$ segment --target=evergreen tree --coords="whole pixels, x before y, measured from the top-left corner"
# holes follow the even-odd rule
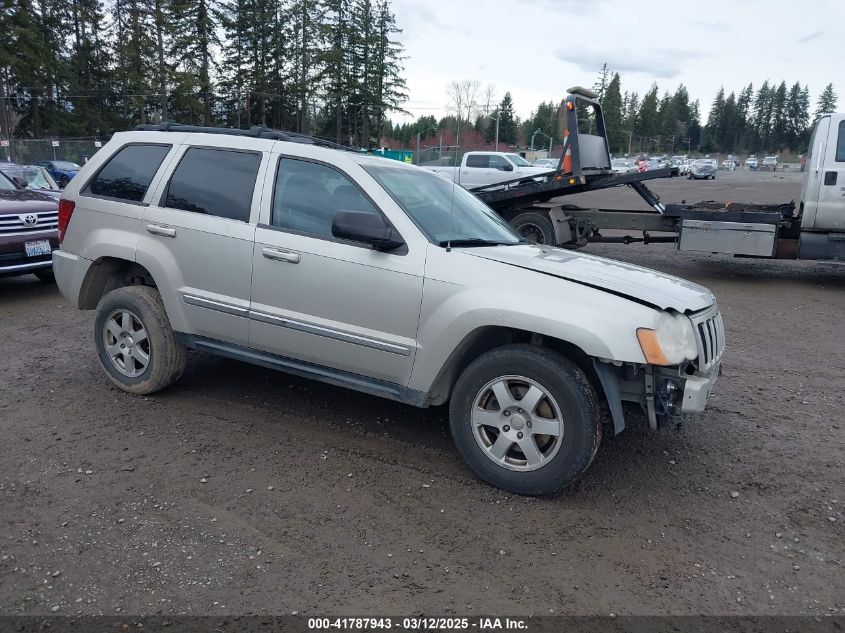
[[[724,87],[721,86],[712,104],[705,129],[705,136],[702,141],[702,145],[705,151],[718,151],[719,146],[722,134],[725,127],[725,96]]]
[[[488,130],[488,135],[491,139],[495,137],[495,129],[496,123],[495,116],[499,115],[499,143],[514,144],[517,142],[517,120],[514,111],[513,101],[510,92],[506,92],[496,111],[491,119]],[[489,135],[492,131],[492,137]]]
[[[621,82],[619,74],[615,73],[608,84],[601,102],[604,118],[608,143],[612,153],[623,153],[627,147],[628,139],[624,131],[623,120],[623,107],[621,89]]]
[[[199,121],[204,125],[210,125],[214,122],[213,111],[214,107],[212,73],[215,69],[214,50],[222,44],[218,35],[220,25],[223,18],[221,5],[215,0],[173,0],[170,10],[168,25],[172,34],[167,56],[172,59],[175,70],[175,78],[178,83],[177,95],[174,101],[178,114],[184,117],[187,109],[192,119],[195,111],[202,112]]]
[[[818,119],[823,114],[836,112],[838,101],[838,97],[833,88],[833,84],[829,83],[822,92],[819,97],[816,110],[813,116],[814,121]]]
[[[638,115],[638,125],[635,136],[639,137],[639,150],[643,151],[653,147],[656,142],[656,137],[659,130],[657,84],[653,84],[642,100]]]

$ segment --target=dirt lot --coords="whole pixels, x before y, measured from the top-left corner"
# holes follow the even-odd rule
[[[27,277],[0,282],[0,614],[344,613],[683,614],[833,614],[845,610],[845,479],[843,475],[845,267],[821,263],[777,262],[675,253],[670,246],[602,245],[587,250],[691,278],[715,290],[724,314],[729,346],[722,377],[706,413],[679,429],[650,434],[642,422],[607,440],[580,485],[555,499],[524,499],[480,484],[458,461],[442,409],[420,410],[194,352],[182,382],[152,398],[131,397],[111,387],[96,362],[91,341],[92,314],[71,310],[54,288]],[[799,197],[798,176],[723,174],[714,182],[669,181],[653,187],[666,199],[780,200]],[[582,205],[617,206],[637,200],[625,190],[580,199]]]

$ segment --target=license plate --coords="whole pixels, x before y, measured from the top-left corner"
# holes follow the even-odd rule
[[[26,242],[24,245],[26,254],[28,257],[32,257],[51,254],[51,248],[49,240],[37,240],[39,241]]]

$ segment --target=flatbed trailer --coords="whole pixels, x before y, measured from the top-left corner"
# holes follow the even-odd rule
[[[643,173],[616,175],[612,173],[601,107],[593,92],[573,87],[564,102],[566,117],[563,152],[557,169],[547,173],[469,190],[505,219],[524,237],[538,243],[577,248],[591,242],[642,243],[673,242],[679,250],[733,254],[739,256],[796,259],[845,259],[845,234],[837,229],[808,230],[803,218],[804,204],[797,208],[794,202],[773,205],[711,202],[664,204],[648,186],[648,181],[672,176],[668,168]],[[569,195],[606,189],[620,186],[630,187],[651,207],[652,211],[591,208],[587,209],[559,203],[557,199]],[[589,120],[589,134],[579,132],[579,118]],[[632,231],[634,235],[603,235],[604,231]],[[824,182],[830,181],[830,175],[825,173]]]

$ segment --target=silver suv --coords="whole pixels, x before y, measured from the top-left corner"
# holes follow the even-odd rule
[[[426,170],[386,159],[323,147],[309,139],[261,129],[242,131],[180,127],[119,133],[67,185],[58,210],[61,248],[53,253],[55,275],[63,296],[80,309],[94,310],[94,341],[101,366],[113,383],[133,394],[151,394],[177,381],[186,364],[186,348],[200,349],[422,407],[448,403],[453,437],[465,461],[482,479],[507,490],[530,495],[554,493],[577,478],[590,464],[599,446],[604,412],[618,434],[625,426],[623,403],[641,406],[653,428],[688,413],[702,411],[718,373],[724,346],[724,329],[713,295],[703,287],[650,270],[610,260],[525,242],[498,216],[463,188]]]

